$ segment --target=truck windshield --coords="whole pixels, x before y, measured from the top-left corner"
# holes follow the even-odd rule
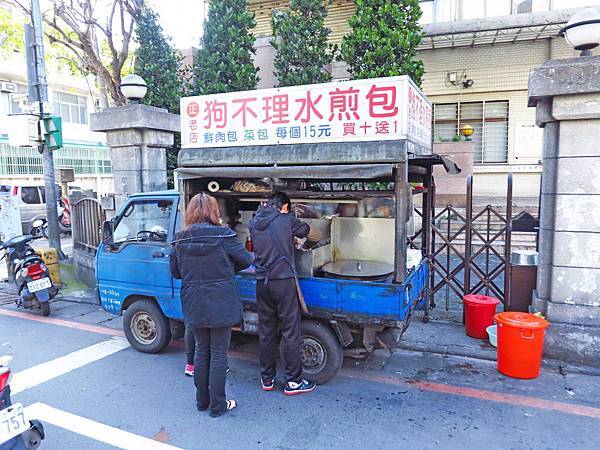
[[[127,208],[124,213],[119,219],[114,231],[114,240],[116,244],[128,241],[143,241],[166,242],[168,231],[170,224],[173,202],[170,200],[157,200],[155,201],[146,201],[132,202]]]

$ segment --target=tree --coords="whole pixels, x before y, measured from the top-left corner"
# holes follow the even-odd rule
[[[23,21],[21,20],[15,20],[15,17],[6,9],[2,7],[0,2],[0,55],[8,55],[13,52],[17,51],[24,52]]]
[[[250,31],[255,25],[254,15],[247,11],[247,0],[211,0],[209,4],[208,19],[204,25],[204,33],[200,43],[200,49],[197,55],[197,62],[194,69],[194,94],[201,95],[255,89],[258,81],[258,69],[254,66],[252,58],[255,52],[253,45],[255,40],[254,36]]]
[[[162,27],[158,22],[159,18],[158,14],[149,7],[145,7],[138,21],[135,36],[139,46],[135,51],[134,62],[134,72],[145,80],[148,86],[147,93],[141,103],[166,109],[174,113],[179,113],[179,102],[182,92],[182,82],[179,71],[182,58],[179,54],[170,44],[169,38],[164,35]]]
[[[424,67],[422,61],[417,58],[416,50],[424,34],[417,23],[422,14],[418,0],[356,0],[356,13],[350,18],[349,23],[352,31],[342,39],[341,54],[343,60],[348,64],[350,73],[354,79],[360,79],[402,75],[409,75],[417,85],[421,84]]]
[[[127,64],[129,56],[129,47],[135,23],[143,7],[143,0],[51,0],[52,10],[43,12],[44,30],[51,43],[57,43],[68,49],[73,55],[82,74],[91,73],[96,76],[103,106],[107,106],[111,103],[118,106],[125,104],[125,99],[119,88],[123,71]],[[30,14],[29,2],[25,0],[10,0],[26,14]],[[106,17],[102,21],[98,16],[100,7],[106,8]]]
[[[291,0],[289,11],[274,11],[271,24],[274,38],[272,45],[277,51],[274,63],[276,75],[280,86],[289,86],[327,82],[331,80],[331,75],[325,69],[333,60],[336,47],[328,43],[330,29],[326,27],[324,23],[328,13],[327,8],[323,0]]]

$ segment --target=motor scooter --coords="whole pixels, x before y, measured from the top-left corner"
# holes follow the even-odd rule
[[[28,309],[39,309],[44,317],[50,315],[50,308],[49,301],[58,294],[58,289],[53,283],[50,277],[50,273],[48,268],[41,257],[36,254],[30,243],[35,240],[43,236],[22,235],[11,239],[5,242],[0,241],[0,250],[6,250],[1,259],[7,258],[8,262],[8,269],[14,276],[19,295],[15,301],[18,307]]]
[[[10,382],[11,374],[10,364],[12,357],[8,356],[0,357],[0,450],[14,450],[37,449],[40,445],[45,436],[43,425],[38,420],[28,420],[27,413],[22,404],[18,403],[13,404],[11,398]]]
[[[65,234],[71,232],[71,227],[72,223],[71,218],[70,202],[68,196],[61,196],[59,203],[58,209],[58,213],[59,223],[60,232]]]
[[[68,199],[69,198],[62,196],[57,207],[57,214],[58,218],[59,232],[63,234],[67,234],[71,232],[71,219],[70,204]],[[33,221],[29,234],[37,237],[41,236],[48,239],[48,221],[44,216],[43,218],[39,218]]]

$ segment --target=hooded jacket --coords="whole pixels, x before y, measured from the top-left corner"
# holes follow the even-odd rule
[[[181,298],[184,317],[186,325],[194,327],[229,327],[241,322],[242,307],[235,279],[235,272],[249,267],[253,260],[252,255],[246,251],[234,232],[228,227],[203,223],[193,225],[177,233],[173,242],[170,257],[170,269],[173,277],[182,280]]]
[[[287,279],[295,277],[294,250],[293,237],[303,238],[307,236],[310,230],[309,225],[299,220],[291,213],[285,214],[280,213],[276,208],[261,206],[249,225],[255,255],[256,275],[257,280]]]

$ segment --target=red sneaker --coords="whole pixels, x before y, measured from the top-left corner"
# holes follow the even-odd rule
[[[263,391],[273,391],[275,388],[275,383],[273,379],[270,380],[266,380],[261,378],[261,386]]]
[[[185,366],[185,370],[184,372],[186,376],[193,377],[194,375],[194,365],[189,365],[189,364]]]

